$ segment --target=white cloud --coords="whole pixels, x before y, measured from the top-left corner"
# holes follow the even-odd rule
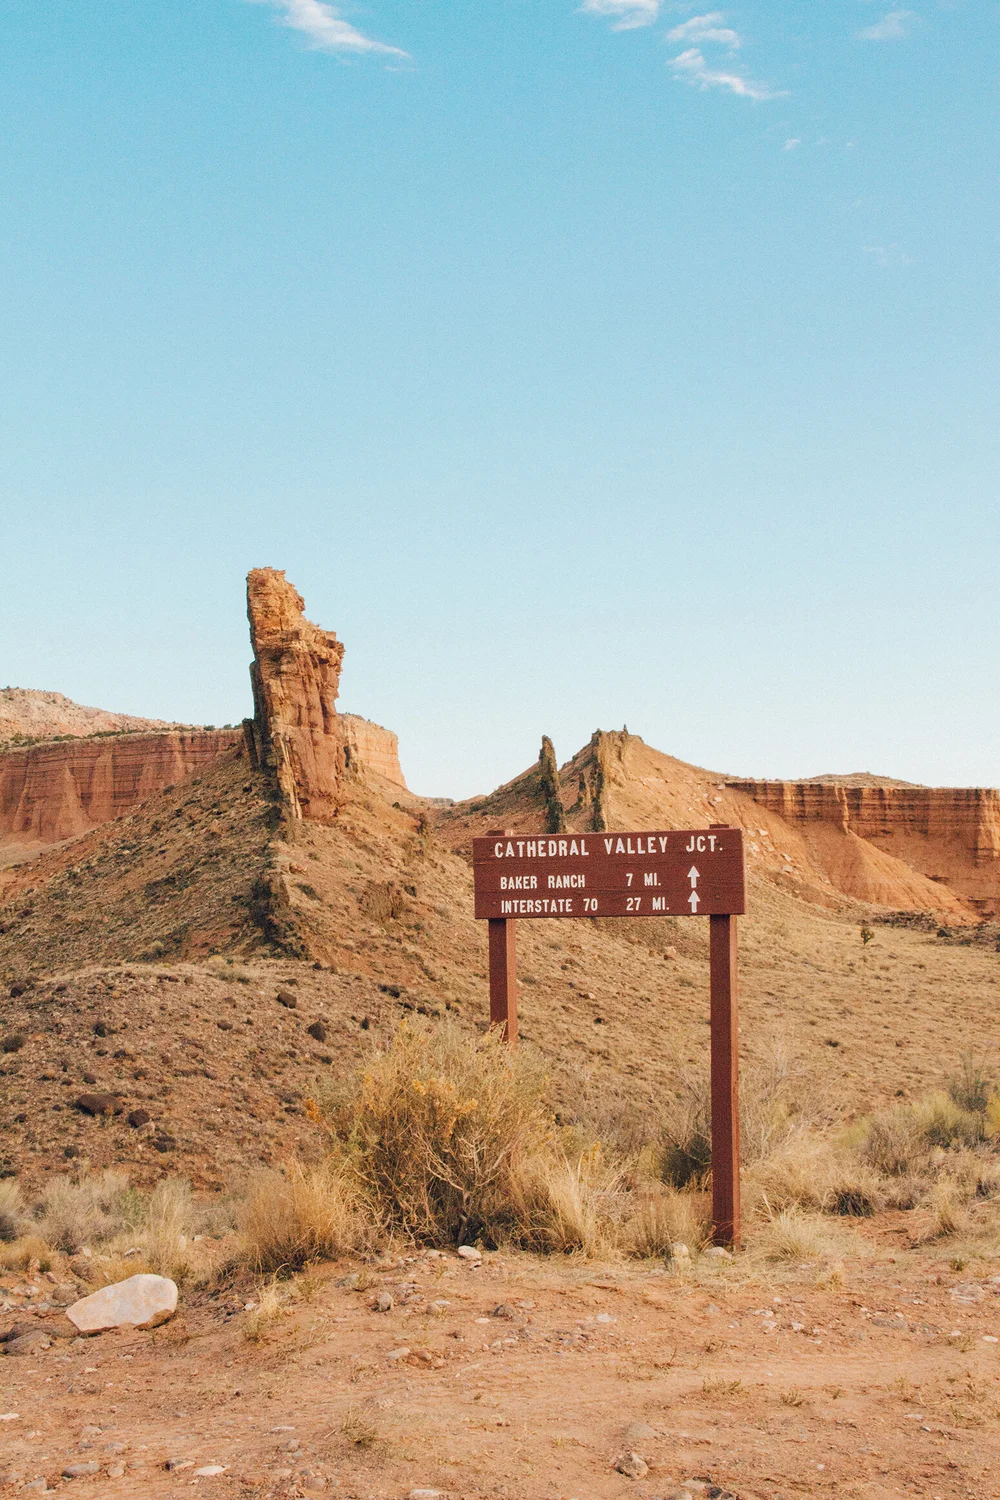
[[[857,38],[876,41],[902,39],[910,33],[912,23],[916,18],[914,12],[900,9],[888,12],[880,21],[857,32]]]
[[[282,14],[282,24],[305,34],[314,49],[333,52],[359,54],[379,54],[404,58],[409,55],[398,48],[384,44],[365,35],[340,16],[335,6],[322,0],[257,0],[271,5]]]
[[[782,97],[783,93],[772,90],[765,85],[750,80],[737,73],[710,68],[698,48],[690,48],[669,61],[669,65],[676,79],[686,81],[702,89],[721,88],[740,96],[760,101]]]
[[[898,244],[893,243],[888,245],[864,245],[864,253],[872,258],[879,267],[886,269],[913,264],[913,258],[900,248]]]
[[[696,16],[672,29],[668,34],[668,41],[681,43],[685,42],[694,43],[712,42],[728,46],[732,50],[738,49],[742,42],[737,32],[723,24],[725,17],[720,11],[707,14]]]
[[[800,138],[789,138],[784,142],[783,150],[787,152],[792,151],[799,147],[802,143]]]
[[[616,31],[635,29],[654,24],[659,16],[661,0],[584,0],[579,10],[583,13],[613,19],[616,23],[612,29]]]

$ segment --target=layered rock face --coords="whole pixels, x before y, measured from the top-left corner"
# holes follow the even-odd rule
[[[338,716],[338,730],[345,749],[345,758],[348,768],[372,773],[404,789],[406,784],[399,762],[398,751],[398,738],[395,733],[358,715],[344,714]]]
[[[990,788],[933,788],[899,785],[840,785],[830,782],[738,781],[726,785],[751,797],[755,802],[794,825],[824,823],[866,841],[901,860],[931,880],[946,885],[970,901],[985,916],[1000,910],[1000,792]]]
[[[278,569],[252,569],[247,578],[247,604],[254,661],[250,667],[255,709],[252,736],[258,760],[273,770],[285,805],[293,818],[329,823],[342,800],[347,758],[336,707],[344,648],[334,633],[320,629],[304,618],[304,600]]]
[[[185,730],[43,744],[0,755],[0,844],[31,848],[75,837],[124,814],[149,797],[199,772],[242,741],[240,732],[232,730]]]

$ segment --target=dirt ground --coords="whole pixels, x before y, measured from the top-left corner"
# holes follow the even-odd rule
[[[159,1330],[54,1339],[50,1350],[0,1362],[0,1478],[13,1493],[32,1481],[103,1497],[178,1497],[196,1487],[215,1496],[289,1497],[325,1493],[347,1500],[395,1500],[416,1490],[526,1500],[653,1500],[694,1479],[693,1493],[741,1496],[982,1497],[1000,1495],[1000,1255],[957,1268],[941,1255],[897,1249],[888,1219],[881,1230],[867,1226],[866,1254],[834,1266],[772,1270],[744,1259],[700,1259],[681,1272],[486,1252],[480,1264],[439,1252],[322,1268],[284,1286],[282,1309],[249,1341],[254,1288],[243,1284],[211,1297],[183,1296],[179,1317]],[[46,1300],[64,1269],[47,1275],[3,1277],[0,1302],[6,1326]],[[60,1309],[31,1314],[35,1325],[69,1328]],[[629,1452],[643,1460],[634,1479],[613,1464]],[[96,1476],[66,1480],[63,1469],[96,1462]],[[394,1299],[390,1312],[373,1310],[381,1291]]]

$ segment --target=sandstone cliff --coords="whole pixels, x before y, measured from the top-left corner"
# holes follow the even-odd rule
[[[897,784],[836,785],[826,780],[809,782],[745,781],[726,783],[791,824],[806,829],[819,823],[862,840],[901,861],[931,881],[946,886],[968,900],[985,916],[1000,910],[1000,791],[978,788],[931,788]]]
[[[0,755],[0,845],[34,848],[74,837],[130,811],[134,806],[168,787],[195,774],[241,742],[239,730],[178,730],[155,734],[137,734],[45,743]]]
[[[358,715],[344,714],[338,716],[338,731],[345,749],[345,759],[349,769],[372,773],[401,788],[406,789],[406,783],[399,763],[397,734]]]

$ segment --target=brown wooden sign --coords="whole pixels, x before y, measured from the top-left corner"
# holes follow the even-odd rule
[[[476,919],[550,917],[736,915],[746,911],[742,829],[674,830],[634,834],[606,833],[543,837],[508,836],[474,839],[473,850]]]
[[[745,912],[745,871],[742,829],[715,824],[707,829],[541,835],[521,835],[498,829],[472,843],[476,918],[489,921],[490,1023],[502,1030],[510,1046],[518,1045],[515,918],[708,916],[710,920],[710,963],[713,1235],[717,1244],[737,1244],[740,1236],[737,967],[736,916]]]

